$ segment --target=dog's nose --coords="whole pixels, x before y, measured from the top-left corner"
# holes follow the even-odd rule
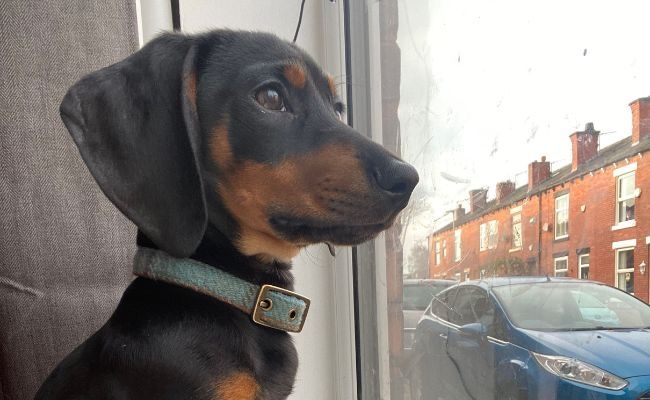
[[[419,180],[418,172],[409,164],[397,159],[391,158],[388,162],[380,167],[376,167],[373,173],[373,176],[378,186],[386,192],[392,195],[409,197]]]

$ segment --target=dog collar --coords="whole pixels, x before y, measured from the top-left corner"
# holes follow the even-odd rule
[[[218,299],[250,315],[255,323],[268,327],[289,332],[300,332],[304,324],[310,304],[310,299],[286,289],[271,285],[255,285],[202,262],[187,258],[175,258],[162,251],[139,246],[135,255],[133,270],[134,274],[141,277],[173,284],[199,292]]]

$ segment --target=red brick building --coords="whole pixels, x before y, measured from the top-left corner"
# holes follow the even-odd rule
[[[572,146],[572,163],[553,172],[545,157],[528,165],[528,185],[517,188],[511,181],[496,183],[496,199],[487,202],[486,189],[470,190],[469,211],[460,206],[454,211],[454,221],[429,236],[429,276],[435,278],[475,279],[482,276],[531,275],[568,276],[596,280],[627,290],[647,302],[649,298],[650,266],[650,96],[631,102],[633,127],[631,136],[598,150],[598,133],[590,122],[583,130],[570,135]]]

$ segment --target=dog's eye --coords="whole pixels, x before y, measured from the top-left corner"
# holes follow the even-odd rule
[[[256,101],[263,107],[270,110],[277,111],[286,111],[286,109],[282,95],[276,90],[272,88],[263,88],[258,91],[255,97]]]

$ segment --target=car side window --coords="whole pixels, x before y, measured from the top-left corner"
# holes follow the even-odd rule
[[[455,296],[453,295],[456,293],[456,289],[451,289],[440,293],[433,298],[431,304],[431,312],[436,316],[444,320],[449,321],[451,305],[451,300],[453,300]]]
[[[460,287],[452,308],[453,312],[450,312],[450,322],[460,326],[471,323],[479,322],[478,316],[475,314],[474,305],[478,297],[475,288],[471,287]]]

